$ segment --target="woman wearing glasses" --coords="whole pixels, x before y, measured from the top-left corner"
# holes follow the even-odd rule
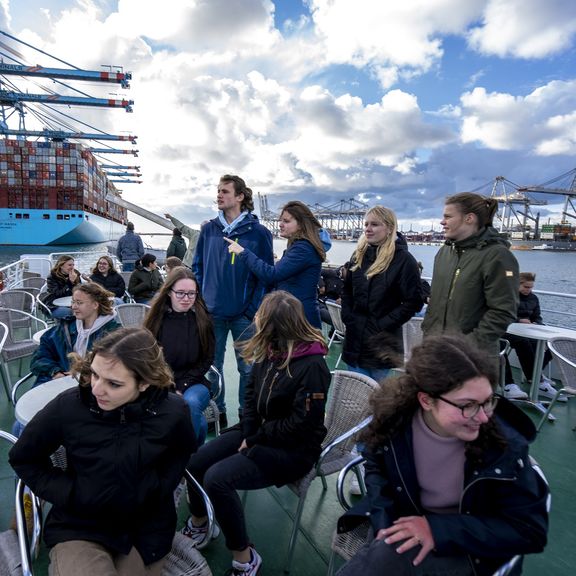
[[[189,407],[199,446],[204,442],[207,431],[207,424],[203,412],[208,405],[210,398],[210,383],[205,376],[213,362],[214,357],[215,341],[212,321],[202,298],[194,274],[190,269],[181,266],[173,269],[155,298],[143,325],[150,330],[162,347],[166,361],[172,370],[177,393],[182,395]]]
[[[491,574],[513,556],[541,552],[545,546],[548,524],[546,483],[530,465],[527,446],[535,437],[535,429],[530,419],[519,409],[494,394],[497,378],[491,360],[466,340],[449,336],[429,337],[414,351],[404,374],[376,392],[371,400],[373,419],[364,435],[365,477],[368,496],[339,519],[339,532],[350,530],[369,516],[376,537],[339,571],[339,576],[388,574],[404,574],[466,576]]]

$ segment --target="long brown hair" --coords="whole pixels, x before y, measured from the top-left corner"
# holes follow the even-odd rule
[[[419,409],[418,392],[425,392],[433,399],[461,387],[468,380],[478,377],[486,377],[494,390],[497,384],[497,371],[493,359],[468,341],[460,337],[448,335],[426,337],[419,346],[415,347],[402,375],[398,377],[386,379],[385,384],[373,393],[370,404],[373,420],[361,438],[370,446],[378,446],[394,435],[401,426],[411,419],[414,413]],[[481,434],[496,437],[494,423],[491,418],[481,429]],[[471,444],[485,441],[484,437]]]
[[[323,262],[326,258],[326,253],[323,245],[320,239],[319,232],[322,227],[310,209],[303,203],[299,201],[291,201],[283,206],[281,213],[285,211],[289,213],[297,222],[299,226],[299,230],[294,235],[288,239],[288,246],[298,239],[305,239],[311,243],[319,255]]]
[[[95,265],[91,271],[91,274],[99,274],[98,265],[101,260],[105,260],[108,264],[109,265],[109,269],[108,274],[118,273],[114,266],[113,260],[107,255],[102,255],[97,260]]]
[[[74,261],[74,256],[64,254],[59,257],[54,265],[51,270],[51,274],[59,278],[64,279],[69,277],[61,273],[61,269],[62,265],[71,260]],[[79,275],[76,283],[80,283],[80,275]]]
[[[199,290],[199,285],[194,274],[189,268],[182,266],[177,266],[171,270],[162,286],[155,297],[147,314],[143,325],[156,337],[158,337],[164,316],[165,311],[171,308],[171,302],[169,294],[176,282],[185,279],[190,279],[194,281],[197,293],[193,308],[196,316],[201,347],[203,352],[213,348],[213,342],[214,338],[212,324],[212,320],[208,312],[205,302],[202,297]]]
[[[279,290],[270,293],[265,296],[255,316],[256,332],[249,340],[237,342],[235,346],[247,362],[263,362],[268,356],[282,357],[284,361],[279,368],[288,367],[296,346],[303,343],[311,343],[318,342],[325,346],[325,341],[321,331],[311,326],[305,317],[303,305],[299,300],[286,291]]]
[[[70,354],[72,372],[79,377],[80,386],[90,387],[91,375],[91,366],[93,359],[97,354],[107,359],[118,359],[134,376],[137,384],[145,383],[158,388],[168,388],[173,386],[172,372],[164,359],[162,350],[149,330],[142,328],[121,328],[110,333],[96,341],[91,351],[83,358],[76,354]]]
[[[365,217],[372,215],[379,221],[387,226],[390,232],[388,237],[378,246],[376,259],[366,272],[367,279],[387,270],[393,258],[395,253],[397,233],[397,219],[395,213],[390,209],[380,205],[376,205],[368,210]],[[350,269],[353,271],[361,268],[363,260],[370,245],[363,234],[353,255],[353,265]]]

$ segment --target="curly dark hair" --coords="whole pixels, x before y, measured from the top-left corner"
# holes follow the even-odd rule
[[[411,357],[406,365],[405,372],[398,377],[386,379],[373,394],[370,403],[373,420],[361,436],[361,440],[371,447],[380,445],[396,434],[399,429],[408,423],[419,408],[418,392],[424,392],[434,399],[460,387],[468,380],[479,377],[486,377],[494,390],[497,384],[497,367],[494,359],[479,349],[469,341],[457,336],[442,335],[425,338],[421,344],[413,349]],[[495,444],[502,445],[504,440],[497,430],[494,420],[490,419],[487,423],[482,425],[478,438],[467,445],[467,452],[476,458],[480,458],[486,447]]]
[[[248,187],[243,179],[236,175],[225,174],[220,179],[220,183],[233,183],[234,186],[235,196],[244,195],[241,205],[241,210],[251,212],[254,210],[253,193],[252,189]]]

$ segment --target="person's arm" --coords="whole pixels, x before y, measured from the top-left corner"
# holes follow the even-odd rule
[[[542,552],[546,544],[548,524],[547,502],[548,496],[548,488],[529,463],[526,450],[521,466],[516,467],[516,481],[476,480],[486,482],[494,482],[494,489],[490,490],[489,506],[484,507],[482,502],[476,504],[477,512],[473,513],[467,510],[464,499],[464,508],[460,514],[430,514],[426,516],[432,530],[437,552],[443,556],[467,554],[474,556],[497,557],[502,555],[502,550],[511,555]],[[497,546],[492,545],[497,542]]]
[[[534,297],[535,305],[531,315],[530,320],[533,323],[543,325],[544,323],[542,318],[540,305],[538,297],[534,294],[531,295]]]
[[[61,357],[56,345],[56,339],[61,335],[59,326],[53,327],[41,337],[39,346],[35,351],[31,359],[30,370],[36,376],[48,380],[52,379],[60,373],[64,376],[68,370],[68,366],[62,366]]]
[[[124,236],[123,236],[118,239],[116,247],[116,256],[119,262],[122,263],[122,253],[124,240]]]
[[[142,239],[139,235],[136,235],[137,242],[137,246],[138,258],[140,259],[144,256],[145,252]]]
[[[50,457],[64,441],[62,425],[66,418],[66,414],[61,410],[61,401],[58,396],[40,411],[34,417],[25,427],[20,437],[9,453],[9,460],[18,477],[40,498],[61,507],[71,504],[74,484],[72,473],[53,466]]]
[[[343,283],[341,299],[341,314],[342,320],[346,325],[352,321],[353,301],[353,271],[348,270]]]
[[[145,278],[139,271],[135,271],[130,277],[129,283],[129,287],[128,292],[134,296],[147,291],[151,290],[150,280],[151,276],[146,273],[147,275]],[[150,278],[147,277],[150,276]]]
[[[375,535],[380,530],[388,527],[392,524],[394,505],[393,490],[387,477],[380,463],[383,457],[378,455],[371,450],[365,449],[362,453],[365,459],[364,468],[364,477],[369,505],[370,515],[370,521]]]
[[[123,297],[126,290],[126,287],[124,279],[120,273],[116,273],[114,276],[115,280],[114,293],[116,297],[121,298]]]
[[[317,429],[318,425],[323,423],[327,393],[330,381],[330,374],[328,368],[320,363],[313,363],[307,369],[299,375],[300,381],[295,395],[290,413],[287,417],[267,420],[262,423],[259,429],[255,434],[245,437],[248,447],[259,444],[279,447],[301,443],[305,443]]]
[[[254,253],[265,265],[274,266],[273,238],[270,232],[262,226],[260,228],[260,237],[258,243],[258,250]],[[256,276],[256,281],[249,299],[249,303],[244,315],[251,319],[253,318],[264,296],[268,292],[269,288],[267,283]]]
[[[423,305],[422,286],[419,272],[416,260],[410,256],[403,262],[399,271],[394,280],[396,284],[396,289],[401,293],[401,301],[400,305],[393,309],[385,316],[378,319],[378,328],[383,331],[393,331],[401,326],[421,310]]]
[[[198,284],[202,290],[203,282],[204,271],[203,262],[203,254],[204,248],[203,246],[205,241],[206,229],[207,223],[201,229],[199,236],[197,245],[192,264],[192,268],[197,280]]]
[[[183,236],[187,238],[190,241],[195,243],[201,231],[191,228],[178,219],[173,216],[169,214],[165,214],[166,218],[170,220],[173,225],[181,231]]]
[[[68,278],[62,281],[55,279],[52,275],[47,278],[47,291],[51,297],[51,301],[63,297],[70,296],[72,292],[73,284]]]
[[[498,253],[494,253],[490,259],[486,259],[483,281],[486,311],[476,327],[472,332],[472,337],[480,344],[492,344],[505,334],[508,325],[516,321],[519,299],[519,281],[518,262],[508,249],[503,249]]]

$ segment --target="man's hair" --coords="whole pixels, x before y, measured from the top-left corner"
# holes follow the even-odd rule
[[[126,226],[127,230],[132,230],[133,232],[134,228],[134,224],[132,222],[128,222]]]
[[[245,182],[240,176],[225,174],[220,179],[220,183],[233,183],[236,197],[243,193],[244,198],[241,204],[241,210],[251,212],[254,210],[253,193],[251,189],[247,187]]]
[[[519,281],[520,283],[529,282],[535,282],[536,276],[536,274],[532,272],[520,272],[519,275]]]

